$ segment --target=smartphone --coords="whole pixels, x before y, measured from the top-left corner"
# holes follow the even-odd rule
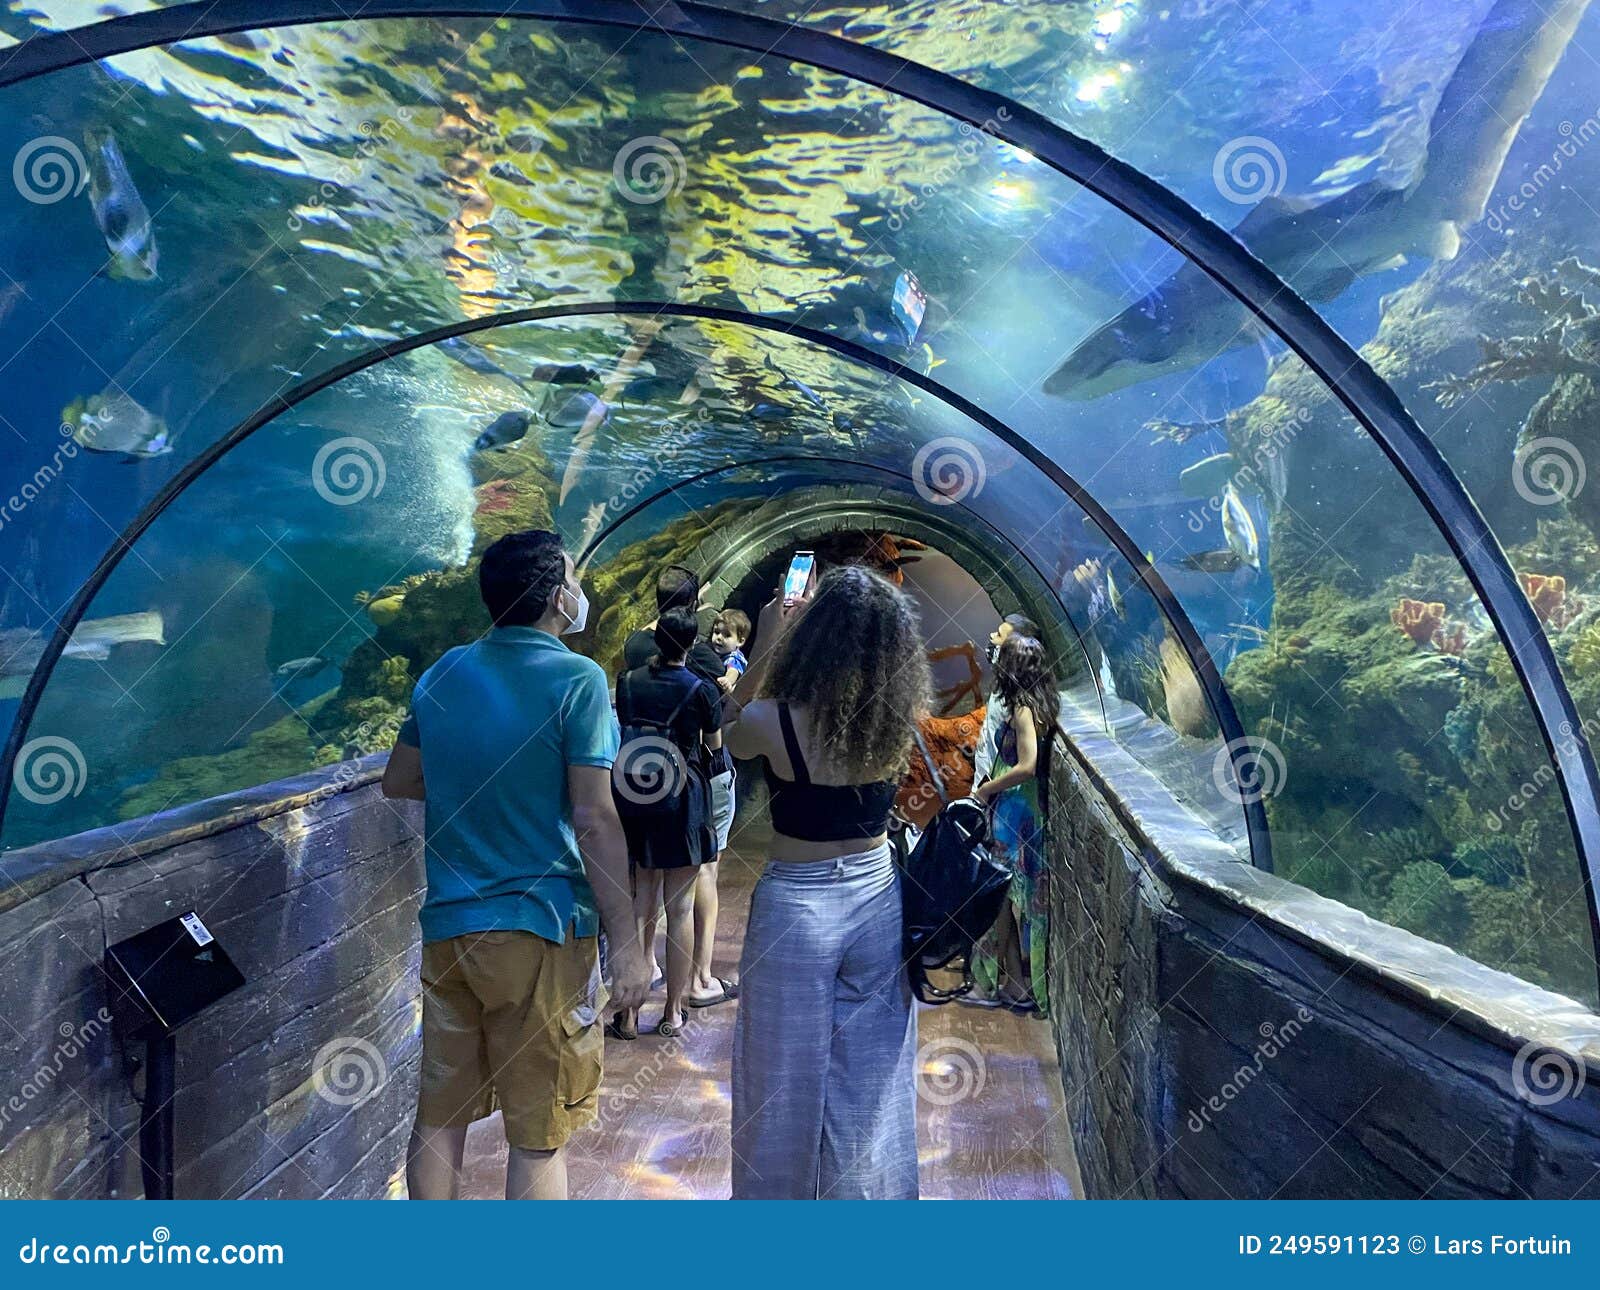
[[[783,601],[786,606],[792,606],[807,593],[815,567],[815,557],[813,551],[796,551],[790,563],[783,585]]]

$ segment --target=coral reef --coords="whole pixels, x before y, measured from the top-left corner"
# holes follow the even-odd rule
[[[1568,596],[1566,578],[1560,575],[1546,575],[1524,573],[1519,576],[1525,592],[1540,621],[1555,630],[1561,630],[1575,619],[1583,610],[1581,598]]]
[[[1391,622],[1418,645],[1427,645],[1433,642],[1439,631],[1445,615],[1445,605],[1441,602],[1426,603],[1401,596],[1397,606],[1390,612]]]

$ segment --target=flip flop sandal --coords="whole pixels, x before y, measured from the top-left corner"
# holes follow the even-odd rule
[[[662,1037],[673,1038],[683,1033],[687,1026],[687,1020],[682,1023],[675,1023],[664,1017],[657,1027],[656,1033]]]
[[[625,1029],[615,1017],[605,1023],[604,1032],[606,1036],[625,1041],[635,1041],[639,1037],[636,1026]]]
[[[688,1007],[695,1008],[702,1008],[714,1006],[737,999],[739,995],[739,987],[737,983],[732,983],[720,978],[715,978],[722,990],[721,994],[712,998],[698,999],[690,997],[685,1000]]]

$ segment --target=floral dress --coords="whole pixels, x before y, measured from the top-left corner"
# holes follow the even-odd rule
[[[1012,877],[1008,898],[1018,930],[1019,948],[1032,995],[1041,1015],[1048,1016],[1047,962],[1048,888],[1043,820],[1037,777],[1004,791],[992,804],[992,853],[1009,867]],[[975,948],[972,966],[976,994],[990,998],[998,997],[1001,965],[997,956],[999,942],[997,929],[991,929]],[[997,778],[1014,767],[1017,759],[1015,728],[1008,723],[1000,735],[998,753],[990,778]]]

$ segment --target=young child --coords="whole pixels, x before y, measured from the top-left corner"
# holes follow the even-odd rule
[[[715,619],[710,632],[710,643],[713,649],[724,661],[725,671],[719,682],[724,692],[731,692],[749,664],[742,648],[749,638],[752,626],[750,618],[743,611],[726,606]]]

